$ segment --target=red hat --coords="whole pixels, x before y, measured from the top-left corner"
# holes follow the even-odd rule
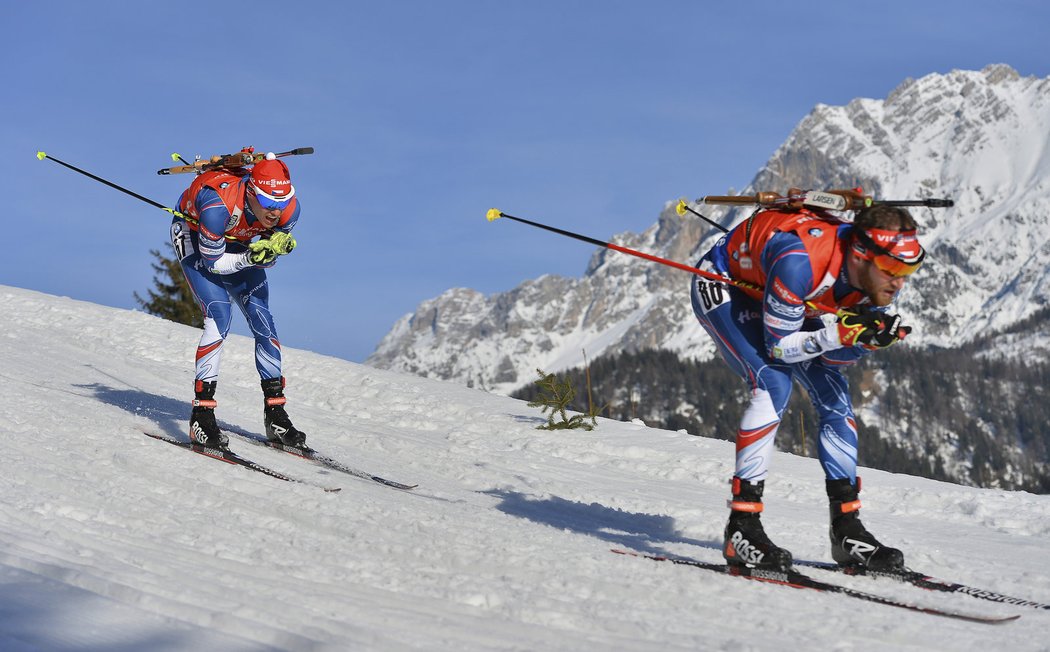
[[[286,164],[277,159],[273,153],[268,153],[265,159],[255,164],[250,175],[248,187],[260,200],[270,200],[266,203],[285,203],[294,196],[295,191],[290,179],[290,174]]]
[[[894,276],[906,276],[917,270],[921,265],[925,257],[925,250],[920,244],[914,229],[897,231],[874,228],[854,229],[853,251],[862,258],[872,261],[882,270]]]

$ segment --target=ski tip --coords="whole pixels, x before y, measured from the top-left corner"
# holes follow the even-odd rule
[[[419,484],[410,484],[412,485],[397,482],[376,476],[371,476],[370,479],[380,484],[396,489],[408,492],[418,488]]]
[[[984,624],[999,625],[1013,622],[1021,618],[1020,614],[1005,616],[986,616],[952,612],[947,615],[962,620]],[[934,615],[946,615],[944,614],[935,613]]]
[[[47,156],[45,152],[43,151],[38,151],[36,155],[39,161],[40,160],[44,160]]]
[[[503,212],[496,208],[492,208],[487,211],[486,216],[487,220],[491,222],[496,220],[503,216]]]
[[[677,203],[675,209],[676,213],[680,216],[684,216],[687,210],[687,202],[685,198],[680,198]]]

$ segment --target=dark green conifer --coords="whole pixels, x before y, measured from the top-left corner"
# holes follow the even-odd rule
[[[528,407],[541,407],[541,413],[547,415],[547,423],[536,428],[550,430],[581,428],[588,431],[593,430],[596,424],[596,415],[588,415],[578,414],[568,417],[566,410],[575,398],[576,392],[570,379],[559,380],[554,373],[548,374],[537,368],[539,379],[533,382],[540,389],[535,399],[529,402]],[[555,416],[560,416],[561,421],[555,421]],[[590,423],[586,422],[589,417]]]
[[[144,299],[135,291],[134,298],[147,313],[179,323],[199,328],[203,328],[203,318],[201,311],[185,277],[180,262],[174,258],[174,248],[169,242],[167,247],[172,256],[168,258],[155,249],[149,251],[156,261],[150,265],[154,271],[154,289],[147,290],[148,300]]]

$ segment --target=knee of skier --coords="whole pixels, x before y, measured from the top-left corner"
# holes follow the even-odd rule
[[[219,302],[206,305],[207,311],[205,315],[204,322],[205,331],[215,335],[214,339],[224,339],[228,336],[232,323],[232,313],[229,302]]]
[[[770,392],[762,388],[753,390],[750,402],[744,413],[741,424],[742,429],[752,429],[780,422],[784,406],[778,406]]]
[[[793,391],[792,378],[789,372],[785,373],[774,367],[768,366],[760,371],[756,379],[756,388],[752,393],[751,405],[761,404],[767,410],[774,413],[779,420],[787,407]]]

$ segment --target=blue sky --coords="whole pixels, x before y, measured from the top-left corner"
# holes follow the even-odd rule
[[[815,104],[844,104],[856,97],[883,98],[906,78],[1006,62],[1025,76],[1050,77],[1050,5],[1040,2],[735,2],[598,0],[313,2],[44,2],[5,7],[0,172],[5,182],[6,235],[0,283],[123,308],[136,308],[132,295],[153,287],[150,250],[165,246],[169,215],[35,155],[38,149],[170,206],[192,178],[156,176],[174,151],[186,157],[234,152],[246,145],[273,152],[312,145],[315,155],[287,159],[304,209],[296,234],[300,246],[270,273],[272,301],[283,344],[362,362],[398,318],[452,286],[499,293],[545,273],[580,276],[594,250],[587,245],[511,222],[488,223],[483,215],[491,207],[605,240],[620,232],[645,230],[667,201],[742,188]]]

